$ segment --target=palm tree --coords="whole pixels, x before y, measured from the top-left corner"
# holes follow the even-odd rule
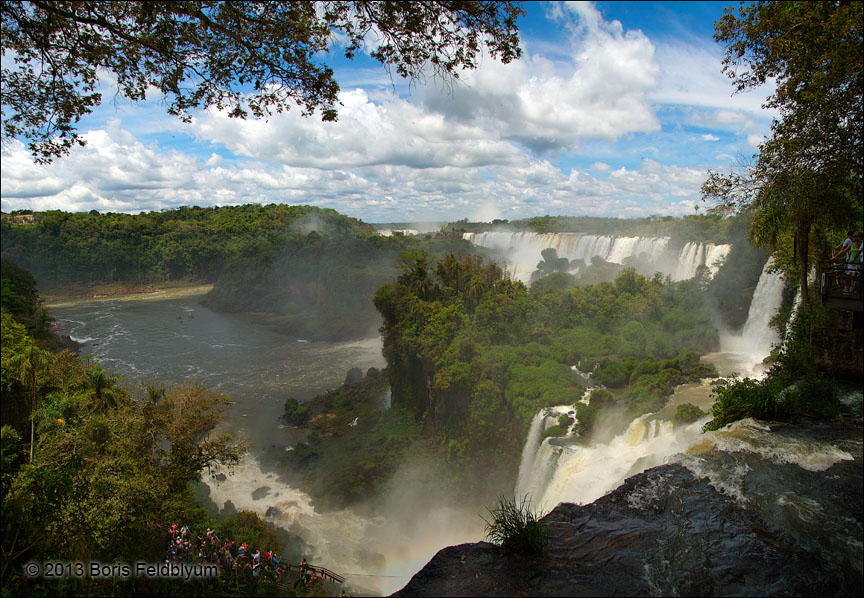
[[[35,417],[37,402],[38,376],[41,371],[47,370],[53,360],[53,354],[32,344],[27,346],[19,353],[11,358],[9,363],[22,385],[29,389],[31,401],[30,407],[31,411],[30,416],[31,424],[29,462],[32,462],[35,434]]]
[[[102,367],[95,366],[86,370],[85,384],[93,393],[95,400],[96,409],[102,411],[109,407],[117,407],[117,393],[116,384],[120,381],[121,377],[115,374],[109,375]]]
[[[153,405],[157,404],[166,397],[166,389],[163,383],[150,382],[143,385],[146,397]]]

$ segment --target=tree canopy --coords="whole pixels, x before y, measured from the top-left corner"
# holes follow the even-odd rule
[[[14,68],[2,67],[3,139],[23,136],[37,161],[48,162],[84,141],[76,132],[76,123],[103,100],[98,88],[101,70],[115,78],[119,95],[134,101],[143,100],[150,86],[164,93],[169,112],[188,122],[190,110],[215,106],[234,117],[263,117],[299,106],[305,116],[319,110],[324,121],[337,119],[339,85],[321,56],[339,48],[348,59],[368,49],[370,56],[411,81],[430,75],[453,81],[462,69],[474,68],[483,49],[506,63],[520,56],[516,19],[522,12],[517,3],[482,1],[376,2],[332,0],[317,2],[215,2],[192,0],[178,2],[14,1],[2,2],[2,50],[14,60]]]
[[[724,70],[739,91],[765,83],[771,77],[776,81],[776,92],[767,99],[766,106],[778,109],[781,116],[772,123],[772,136],[760,145],[756,160],[740,173],[725,175],[712,172],[702,189],[703,196],[717,198],[727,208],[754,209],[752,240],[790,258],[780,266],[797,269],[803,299],[807,301],[807,274],[813,249],[824,254],[829,243],[829,231],[861,220],[862,175],[864,171],[862,128],[864,120],[864,6],[861,2],[758,2],[750,4],[742,3],[737,12],[730,8],[716,24],[715,39],[726,46]]]

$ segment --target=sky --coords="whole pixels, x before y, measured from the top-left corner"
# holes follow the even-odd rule
[[[167,115],[160,93],[153,89],[144,103],[116,99],[109,74],[101,78],[105,102],[78,124],[88,143],[49,165],[35,165],[22,140],[3,142],[0,199],[4,212],[20,209],[139,213],[191,205],[201,206],[280,203],[330,208],[370,223],[510,219],[547,215],[642,217],[653,215],[683,216],[706,210],[699,190],[709,170],[728,170],[739,158],[753,156],[776,114],[761,108],[773,85],[737,94],[722,69],[723,48],[713,41],[714,24],[727,2],[528,2],[519,23],[523,59],[504,65],[487,56],[452,87],[435,80],[408,86],[366,55],[350,61],[341,56],[337,45],[327,59],[340,85],[339,121],[331,124],[293,110],[262,120],[235,120],[213,108],[194,112],[191,124]]]

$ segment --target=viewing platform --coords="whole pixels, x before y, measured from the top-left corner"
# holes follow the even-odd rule
[[[862,290],[864,283],[861,279],[861,272],[857,273],[857,287],[852,288],[852,280],[844,262],[836,261],[825,261],[819,263],[820,294],[823,307],[831,309],[861,312],[864,311],[864,294]]]

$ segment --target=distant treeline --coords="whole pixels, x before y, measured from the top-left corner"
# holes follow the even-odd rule
[[[249,204],[244,206],[204,208],[195,207],[137,214],[105,213],[71,213],[55,210],[36,213],[35,222],[29,225],[2,224],[2,255],[31,272],[44,288],[71,282],[128,281],[149,282],[192,278],[213,282],[233,258],[271,251],[289,242],[303,240],[313,229],[334,236],[374,234],[373,227],[329,209],[299,206]]]
[[[371,299],[378,286],[393,278],[395,261],[400,251],[424,249],[437,253],[474,251],[469,243],[457,238],[426,239],[400,235],[382,237],[369,225],[329,209],[301,206],[251,204],[237,207],[189,208],[139,214],[38,212],[32,225],[2,224],[2,256],[33,273],[43,289],[70,283],[107,282],[149,283],[172,280],[193,280],[216,283],[213,290],[202,303],[219,311],[251,313],[283,332],[319,339],[341,339],[362,337],[375,332],[379,323]]]
[[[397,274],[394,265],[401,251],[427,251],[432,255],[484,253],[461,238],[460,231],[506,228],[547,232],[577,230],[595,234],[671,236],[682,244],[690,240],[733,243],[727,263],[735,267],[722,270],[714,284],[715,304],[732,327],[742,324],[764,256],[754,250],[746,236],[746,214],[729,219],[718,216],[656,217],[633,220],[579,217],[541,217],[513,222],[473,223],[461,221],[447,225],[441,233],[418,236],[395,235],[382,238],[372,226],[329,209],[300,206],[250,204],[236,207],[188,208],[138,214],[38,212],[32,224],[2,223],[2,256],[33,273],[44,289],[71,283],[112,282],[156,283],[171,280],[191,280],[215,283],[214,289],[201,302],[218,311],[250,313],[279,331],[309,338],[334,339],[358,338],[374,333],[380,321],[370,300],[378,288]]]

